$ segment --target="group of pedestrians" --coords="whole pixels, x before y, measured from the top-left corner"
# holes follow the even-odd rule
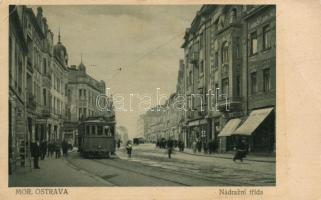
[[[217,142],[215,140],[211,140],[207,142],[205,142],[199,139],[195,139],[192,143],[192,148],[194,153],[198,152],[199,153],[203,151],[206,155],[207,153],[211,154],[215,152],[216,152],[217,148]]]
[[[55,157],[57,159],[61,157],[61,150],[63,154],[63,156],[67,156],[68,154],[68,149],[69,149],[71,145],[65,140],[64,140],[61,142],[57,140],[51,140],[48,142],[44,140],[40,142],[37,140],[36,142],[32,143],[30,148],[31,152],[31,156],[33,157],[34,164],[34,168],[36,169],[40,169],[39,164],[39,158],[42,160],[44,160],[46,156],[49,158]]]

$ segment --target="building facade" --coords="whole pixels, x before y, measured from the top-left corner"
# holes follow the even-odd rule
[[[151,110],[144,115],[145,133],[146,137],[153,141],[162,138],[173,138],[183,140],[189,149],[195,141],[201,141],[203,146],[214,143],[218,152],[224,152],[234,150],[240,139],[246,139],[249,144],[251,151],[273,153],[275,149],[275,121],[276,91],[276,76],[275,72],[276,64],[276,43],[275,34],[276,8],[272,5],[204,5],[197,13],[190,26],[186,30],[182,47],[184,51],[184,60],[180,61],[176,93],[171,95],[162,107],[162,111],[157,114]],[[183,100],[185,109],[181,110],[177,103]]]
[[[204,5],[195,17],[190,27],[186,31],[183,44],[185,60],[186,97],[190,106],[186,114],[186,142],[188,147],[194,139],[201,140],[204,144],[213,139],[222,152],[231,150],[235,147],[240,136],[248,136],[249,143],[253,151],[272,151],[275,141],[275,120],[273,116],[275,104],[275,6],[270,5],[262,6],[235,5]],[[272,108],[262,114],[262,119],[254,121],[252,116],[258,109]],[[251,123],[255,130],[249,129],[247,120],[253,120]],[[238,130],[247,129],[246,133]],[[197,96],[193,100],[192,95]]]
[[[112,101],[102,101],[100,105],[104,108],[109,107],[104,110],[99,110],[96,105],[96,98],[100,95],[106,95],[106,86],[104,82],[95,80],[87,74],[85,65],[81,62],[77,70],[75,66],[69,66],[67,48],[62,44],[60,32],[58,34],[58,39],[57,44],[53,45],[54,35],[50,29],[44,16],[42,8],[38,7],[35,15],[34,11],[26,6],[17,6],[11,5],[8,10],[12,13],[9,17],[9,111],[9,173],[15,172],[16,167],[31,167],[30,145],[34,142],[47,142],[51,140],[61,141],[66,139],[72,144],[76,145],[77,130],[79,119],[94,116],[110,118],[115,118],[115,114],[112,108]]]

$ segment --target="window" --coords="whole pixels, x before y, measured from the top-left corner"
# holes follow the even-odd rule
[[[12,62],[12,52],[13,48],[12,43],[12,39],[13,38],[9,37],[9,76],[11,79],[12,75],[12,67],[13,69]]]
[[[47,73],[47,63],[45,58],[43,58],[43,74],[46,75]]]
[[[271,46],[271,34],[270,27],[268,24],[267,26],[263,27],[263,49],[265,50],[270,48]]]
[[[189,74],[189,85],[192,85],[192,71],[190,71]]]
[[[237,75],[236,80],[236,93],[238,97],[241,96],[241,88],[240,75]]]
[[[82,89],[79,89],[79,98],[83,97],[82,96]]]
[[[222,80],[222,93],[223,95],[227,95],[228,97],[229,87],[229,80],[230,79],[226,78]]]
[[[86,98],[86,89],[83,90],[84,96],[85,100]]]
[[[199,40],[200,46],[199,44],[200,48],[201,49],[202,49],[204,45],[203,44],[204,40],[203,42],[204,38],[204,36],[203,31],[200,35],[200,42]]]
[[[43,105],[46,106],[47,104],[47,100],[46,89],[43,89]]]
[[[236,57],[238,60],[241,56],[240,53],[241,55],[240,48],[240,39],[238,36],[236,39]]]
[[[222,64],[228,63],[228,44],[229,43],[225,42],[222,49]]]
[[[87,115],[87,113],[86,110],[87,112],[86,108],[83,108],[83,116],[86,117]]]
[[[102,135],[103,134],[103,130],[102,126],[98,126],[98,135]]]
[[[254,72],[250,74],[251,82],[251,94],[255,94],[257,91],[257,76],[256,72]]]
[[[18,91],[21,95],[22,91],[22,84],[23,80],[21,79],[23,79],[22,66],[22,62],[23,61],[19,60],[19,64],[18,69],[19,67],[18,72],[18,81],[17,79],[18,83]]]
[[[218,66],[218,61],[219,63],[218,58],[219,60],[218,52],[215,52],[215,58],[214,63],[215,61],[214,65],[215,63],[215,68],[219,67]]]
[[[271,87],[270,73],[270,69],[264,69],[263,72],[263,91],[266,92],[270,91]]]
[[[251,47],[250,51],[251,55],[257,54],[258,51],[257,46],[257,32],[252,32],[250,38],[251,36],[250,40],[251,44],[250,43]]]
[[[78,116],[80,120],[82,117],[82,108],[79,108],[79,113],[78,111],[79,116]]]
[[[222,68],[222,72],[223,74],[227,74],[229,70],[228,69],[228,65],[224,65]]]
[[[200,74],[201,76],[204,72],[204,61],[202,60],[200,64]]]

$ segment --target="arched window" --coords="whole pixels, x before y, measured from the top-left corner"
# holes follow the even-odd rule
[[[228,63],[228,42],[224,42],[223,46],[222,47],[222,64]]]

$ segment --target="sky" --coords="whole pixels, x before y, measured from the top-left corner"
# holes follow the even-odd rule
[[[116,106],[125,108],[116,110],[116,124],[127,127],[130,138],[136,135],[136,125],[139,115],[146,111],[139,107],[142,95],[147,95],[151,97],[151,105],[154,106],[157,104],[156,94],[158,89],[160,95],[170,96],[176,89],[179,60],[183,58],[183,51],[182,46],[185,29],[189,27],[198,10],[200,9],[201,5],[159,5],[155,6],[147,5],[104,5],[94,6],[90,5],[74,6],[42,6],[44,18],[46,16],[49,27],[54,34],[54,42],[56,45],[59,29],[61,34],[61,42],[66,46],[69,58],[69,65],[74,64],[78,66],[82,57],[83,62],[87,68],[87,73],[97,80],[104,80],[113,95],[119,103]],[[32,6],[36,15],[36,8],[39,6]],[[122,67],[121,71],[117,70]]]

